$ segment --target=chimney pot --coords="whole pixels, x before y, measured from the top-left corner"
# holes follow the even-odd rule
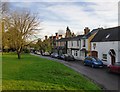
[[[84,32],[84,34],[86,34],[90,32],[90,29],[87,27],[85,27]]]

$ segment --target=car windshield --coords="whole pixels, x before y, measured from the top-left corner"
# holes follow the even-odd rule
[[[120,66],[120,62],[117,62],[113,65]]]
[[[100,59],[96,57],[92,58],[92,59],[97,62],[101,60]]]
[[[68,54],[63,54],[66,56],[68,56]]]

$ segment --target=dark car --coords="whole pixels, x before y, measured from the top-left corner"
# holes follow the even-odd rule
[[[58,57],[58,59],[63,59],[62,56],[63,58],[63,54],[59,54]]]
[[[117,73],[120,74],[120,62],[117,62],[113,65],[108,65],[108,71],[111,72]]]
[[[66,61],[74,61],[75,59],[73,55],[68,54],[64,54],[61,56],[61,60],[62,59]]]
[[[86,57],[84,61],[84,65],[88,65],[94,68],[95,67],[103,67],[103,63],[99,58],[95,57],[87,56],[89,57]]]
[[[53,58],[58,58],[59,54],[58,56],[58,53],[52,53],[51,56]]]

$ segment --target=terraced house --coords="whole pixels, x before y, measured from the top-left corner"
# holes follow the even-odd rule
[[[98,32],[92,40],[91,43],[91,49],[94,53],[93,54],[94,56],[98,56],[99,58],[103,60],[103,62],[105,65],[114,64],[116,62],[120,62],[120,26],[111,28],[103,29],[99,31]]]
[[[78,36],[70,38],[68,41],[67,48],[67,52],[68,54],[72,54],[73,55],[75,59],[80,60],[81,59],[80,56],[81,58],[80,54],[81,42],[81,38],[85,35],[78,35]]]
[[[80,51],[80,56],[82,60],[86,58],[84,57],[91,55],[91,42],[90,44],[91,41],[99,30],[103,28],[93,29],[91,32],[90,30],[87,26],[84,30],[84,35],[81,39],[81,44],[80,48],[81,46]]]

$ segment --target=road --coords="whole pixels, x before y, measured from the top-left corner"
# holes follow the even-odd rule
[[[103,89],[108,90],[112,90],[116,91],[114,90],[119,90],[119,92],[120,92],[120,76],[118,74],[108,73],[107,69],[106,67],[102,68],[93,68],[88,66],[84,66],[82,61],[65,61],[49,57],[37,55],[43,58],[46,58],[50,60],[54,60],[58,62],[62,63],[67,66],[73,69],[83,75],[90,79],[94,82],[100,85]]]

